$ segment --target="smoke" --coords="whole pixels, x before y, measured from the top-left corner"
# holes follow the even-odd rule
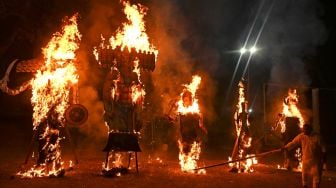
[[[86,136],[87,140],[94,141],[99,141],[106,140],[108,129],[103,119],[104,107],[101,94],[104,78],[102,74],[102,70],[97,69],[97,63],[93,57],[93,48],[99,44],[102,36],[109,39],[116,27],[116,23],[118,16],[116,9],[118,7],[117,2],[105,1],[90,1],[88,11],[86,15],[82,15],[79,25],[82,36],[81,48],[78,54],[80,63],[79,70],[80,79],[79,84],[79,102],[85,106],[88,110],[89,116],[87,122],[79,128],[80,132]]]
[[[211,65],[212,61],[217,61],[218,54],[213,55],[213,50],[202,47],[201,40],[197,34],[193,35],[191,22],[187,18],[181,11],[176,3],[169,1],[157,1],[148,5],[149,9],[150,19],[147,25],[150,37],[152,36],[159,53],[155,71],[153,73],[154,87],[159,97],[156,103],[160,103],[163,113],[167,113],[169,110],[171,101],[178,98],[183,88],[183,84],[189,84],[192,79],[192,75],[199,74],[202,79],[201,85],[197,93],[200,100],[201,106],[203,106],[202,113],[207,115],[205,116],[210,119],[214,117],[212,101],[215,91],[214,86],[214,82],[211,77],[207,74],[206,70],[201,67],[205,64]],[[202,55],[197,54],[202,58],[197,58],[194,53],[201,53]]]
[[[311,84],[312,80],[306,69],[309,57],[314,56],[316,52],[317,47],[325,42],[326,36],[326,30],[324,25],[320,19],[321,15],[321,8],[317,0],[300,0],[296,1],[288,0],[282,0],[280,1],[275,1],[274,6],[264,30],[260,41],[260,45],[265,47],[264,53],[259,56],[265,56],[260,59],[266,64],[271,64],[269,84],[273,86],[268,87],[268,91],[267,95],[269,102],[276,104],[281,104],[283,97],[286,95],[288,88],[301,88],[301,92],[308,86]],[[305,99],[301,97],[300,103],[305,102]]]

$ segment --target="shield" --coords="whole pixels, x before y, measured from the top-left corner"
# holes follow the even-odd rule
[[[83,105],[79,104],[71,104],[67,109],[65,112],[65,118],[68,124],[69,123],[70,125],[74,125],[76,126],[84,124],[88,118],[88,112],[86,108]]]

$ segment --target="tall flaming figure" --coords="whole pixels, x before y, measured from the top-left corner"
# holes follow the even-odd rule
[[[274,128],[274,130],[279,129],[282,136],[282,140],[286,145],[290,141],[297,135],[301,132],[300,129],[302,129],[305,122],[303,117],[300,111],[298,106],[299,102],[299,97],[297,93],[296,89],[289,89],[287,95],[283,101],[283,107],[282,112],[278,115],[278,119]],[[284,168],[291,170],[294,167],[301,171],[301,148],[298,148],[292,152],[286,151],[284,156],[285,160],[284,161]]]
[[[169,117],[176,117],[179,126],[179,138],[178,142],[179,150],[179,159],[182,172],[195,173],[205,173],[205,170],[194,171],[198,166],[197,162],[199,159],[201,151],[202,136],[207,132],[203,124],[203,118],[199,108],[198,100],[196,94],[196,92],[201,82],[201,77],[197,75],[192,77],[192,82],[188,85],[183,85],[185,87],[180,95],[180,97],[176,104],[172,106],[169,112]],[[177,112],[177,116],[173,115]]]
[[[118,30],[116,35],[111,37],[107,43],[103,37],[100,45],[94,49],[94,54],[101,68],[107,71],[103,87],[104,119],[109,131],[109,137],[108,142],[104,150],[107,154],[103,170],[104,175],[114,175],[119,174],[128,170],[131,156],[129,156],[128,163],[122,159],[128,158],[126,152],[135,152],[136,164],[137,169],[137,152],[141,151],[138,142],[138,137],[141,126],[141,113],[145,95],[144,86],[141,79],[142,70],[153,71],[155,67],[156,58],[158,51],[149,43],[144,24],[143,18],[146,13],[146,8],[141,5],[130,5],[128,1],[123,1],[124,11],[129,22],[123,24],[122,28]]]
[[[251,146],[252,138],[250,135],[249,127],[250,127],[248,108],[248,103],[247,99],[245,95],[246,82],[245,80],[241,80],[238,85],[238,102],[236,106],[236,110],[234,114],[234,122],[236,130],[236,139],[234,147],[231,156],[228,160],[234,160],[251,156],[249,150]],[[231,172],[253,172],[252,165],[257,163],[257,161],[254,157],[241,162],[231,163],[230,166],[232,167]]]
[[[17,71],[28,72],[34,72],[25,70],[28,65],[37,71],[33,79],[27,82],[22,86],[15,90],[10,89],[7,87],[2,87],[2,90],[12,95],[16,95],[30,87],[32,88],[32,95],[31,102],[33,106],[33,126],[34,134],[39,143],[37,164],[29,170],[20,172],[17,175],[24,177],[62,176],[65,172],[61,155],[61,148],[60,143],[62,139],[61,132],[65,127],[68,122],[65,116],[66,112],[74,101],[74,95],[78,81],[78,76],[77,69],[75,65],[76,59],[75,53],[78,48],[81,37],[77,27],[77,15],[75,15],[65,21],[64,25],[61,32],[56,32],[45,48],[43,48],[43,53],[44,57],[43,61],[34,60],[23,62],[17,66]]]

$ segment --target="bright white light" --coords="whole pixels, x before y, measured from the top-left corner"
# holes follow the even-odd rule
[[[240,49],[240,53],[243,54],[248,50],[244,47]]]
[[[255,53],[257,50],[258,49],[254,46],[249,49],[249,50],[251,54]]]
[[[253,111],[253,109],[251,108],[247,111],[250,113],[254,112]]]

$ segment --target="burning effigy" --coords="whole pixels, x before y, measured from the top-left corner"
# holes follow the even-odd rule
[[[6,86],[7,83],[1,86],[2,90],[11,95],[16,95],[31,87],[32,91],[32,95],[31,102],[33,106],[33,137],[25,163],[31,154],[34,141],[38,141],[38,155],[36,163],[32,168],[18,172],[17,175],[21,177],[59,177],[65,175],[65,166],[61,156],[61,141],[66,137],[62,136],[63,132],[69,133],[66,129],[67,124],[69,124],[69,120],[75,122],[83,123],[87,117],[87,113],[86,109],[79,109],[73,106],[77,102],[77,86],[79,77],[76,66],[77,61],[76,56],[76,52],[79,47],[81,36],[77,27],[77,13],[75,15],[64,20],[62,31],[56,32],[43,50],[43,59],[38,59],[20,62],[17,67],[17,72],[36,72],[33,79],[26,82],[17,89],[11,89]],[[13,62],[8,70],[12,69]],[[7,82],[9,79],[2,79]]]
[[[248,105],[248,101],[245,95],[246,84],[245,80],[241,80],[238,85],[238,101],[236,107],[234,115],[234,121],[236,133],[236,138],[234,147],[232,151],[231,157],[229,157],[229,161],[234,161],[238,160],[239,161],[228,164],[232,167],[230,171],[239,173],[242,172],[254,172],[253,165],[257,163],[256,158],[250,157],[254,155],[250,153],[250,149],[252,140],[249,129],[250,125],[249,118]],[[248,158],[248,159],[240,161],[239,159]]]
[[[198,162],[201,152],[202,136],[207,132],[203,124],[203,117],[199,107],[198,100],[196,92],[201,82],[201,77],[197,75],[192,77],[192,82],[189,84],[185,84],[182,92],[179,98],[171,108],[169,112],[170,119],[175,120],[177,123],[179,130],[179,137],[178,141],[179,153],[179,158],[181,170],[188,173],[196,173],[201,174],[205,173],[205,169],[196,170],[198,167]]]
[[[131,5],[128,1],[121,1],[124,8],[124,12],[128,21],[122,25],[124,26],[118,29],[116,35],[109,38],[108,43],[103,37],[100,45],[94,48],[93,53],[100,67],[107,72],[105,78],[103,85],[104,121],[108,128],[108,132],[109,136],[107,144],[103,150],[107,153],[105,162],[103,165],[103,174],[107,176],[112,176],[119,175],[128,171],[133,152],[135,155],[136,169],[138,172],[137,157],[137,152],[141,151],[138,141],[141,127],[141,115],[145,94],[144,84],[142,82],[141,71],[154,71],[156,59],[158,52],[152,44],[150,44],[143,19],[146,14],[147,8],[139,4],[135,5]]]
[[[273,129],[276,131],[280,129],[281,134],[283,143],[286,144],[290,141],[297,135],[301,132],[304,124],[304,119],[300,111],[298,106],[299,102],[299,97],[297,93],[296,89],[289,89],[286,97],[284,97],[283,103],[283,107],[282,112],[278,114],[278,118],[275,126]],[[291,151],[286,151],[284,154],[284,166],[278,165],[278,168],[282,168],[290,170],[293,169],[301,170],[301,149],[300,147],[295,150]]]

